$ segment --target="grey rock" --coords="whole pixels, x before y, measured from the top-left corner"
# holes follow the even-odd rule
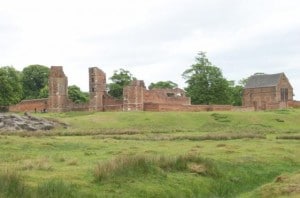
[[[20,131],[18,130],[25,131],[29,131],[46,130],[50,130],[54,128],[55,127],[55,123],[51,121],[49,121],[45,119],[33,117],[27,113],[25,116],[21,116],[16,114],[5,114],[1,113],[0,116],[0,131]]]

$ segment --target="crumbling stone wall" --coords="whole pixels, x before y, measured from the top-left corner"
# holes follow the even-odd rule
[[[48,105],[49,111],[54,112],[60,112],[67,111],[68,101],[68,80],[63,71],[63,70],[62,66],[52,66],[50,70],[49,79],[49,92]]]

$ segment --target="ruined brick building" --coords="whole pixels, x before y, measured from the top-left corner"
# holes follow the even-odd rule
[[[52,112],[58,112],[75,110],[96,111],[141,111],[145,110],[154,103],[157,104],[186,105],[190,105],[190,98],[186,97],[184,91],[180,89],[163,89],[147,90],[142,80],[135,80],[128,86],[124,88],[123,92],[124,99],[122,100],[114,98],[107,93],[106,86],[106,74],[100,69],[96,67],[89,68],[89,91],[90,99],[88,104],[76,104],[69,100],[67,94],[68,80],[63,71],[62,66],[52,66],[50,71],[49,80],[49,97],[47,103],[48,110]]]
[[[293,101],[293,89],[284,73],[268,75],[255,75],[250,77],[245,87],[243,94],[243,107],[234,107],[231,105],[191,105],[191,100],[185,94],[184,90],[178,88],[174,89],[157,89],[147,90],[143,80],[135,80],[123,89],[123,99],[116,99],[108,94],[106,88],[106,74],[100,69],[96,67],[89,68],[89,102],[82,104],[73,103],[68,97],[68,79],[63,70],[63,66],[52,66],[50,70],[49,81],[49,97],[44,99],[24,100],[18,104],[9,107],[9,111],[21,112],[27,111],[31,112],[38,111],[62,112],[67,111],[232,111],[230,110],[247,111],[273,109],[284,108],[292,106],[300,107],[300,102]]]
[[[277,74],[259,74],[251,76],[248,80],[245,86],[243,93],[243,106],[253,106],[257,110],[275,109],[284,108],[288,107],[289,103],[293,103],[293,89],[288,79],[284,73],[279,73]]]

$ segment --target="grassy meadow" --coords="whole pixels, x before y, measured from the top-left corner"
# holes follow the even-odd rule
[[[246,197],[300,197],[300,109],[257,112],[94,112],[78,112],[35,114],[61,123],[55,130],[43,132],[13,132],[3,131],[0,135],[0,197]]]

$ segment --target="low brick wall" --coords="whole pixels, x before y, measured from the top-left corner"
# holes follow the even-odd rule
[[[266,106],[266,110],[273,110],[280,109],[280,103],[278,102],[275,102],[271,103],[267,103]]]
[[[123,111],[123,105],[119,104],[115,104],[117,105],[105,105],[104,107],[104,111]]]
[[[288,107],[299,108],[300,108],[300,101],[289,101],[288,103]]]
[[[109,95],[105,95],[104,106],[104,111],[123,111],[123,100],[119,99],[116,99]]]
[[[169,111],[180,111],[191,112],[210,111],[231,111],[233,107],[230,105],[185,105],[167,104],[148,103],[144,103],[144,111],[162,111],[160,112]]]
[[[89,111],[89,103],[77,103],[77,104],[73,102],[69,101],[69,104],[68,109],[70,109],[72,111]]]
[[[39,99],[27,100],[23,100],[19,103],[15,105],[9,106],[9,111],[12,112],[41,112],[48,109],[48,100],[47,98],[45,99]]]
[[[210,107],[212,111],[231,111],[233,107],[232,105],[211,105]]]
[[[255,108],[254,107],[240,106],[233,106],[232,109],[232,111],[249,112],[255,111]]]
[[[155,103],[144,103],[144,111],[159,111],[159,104]]]

